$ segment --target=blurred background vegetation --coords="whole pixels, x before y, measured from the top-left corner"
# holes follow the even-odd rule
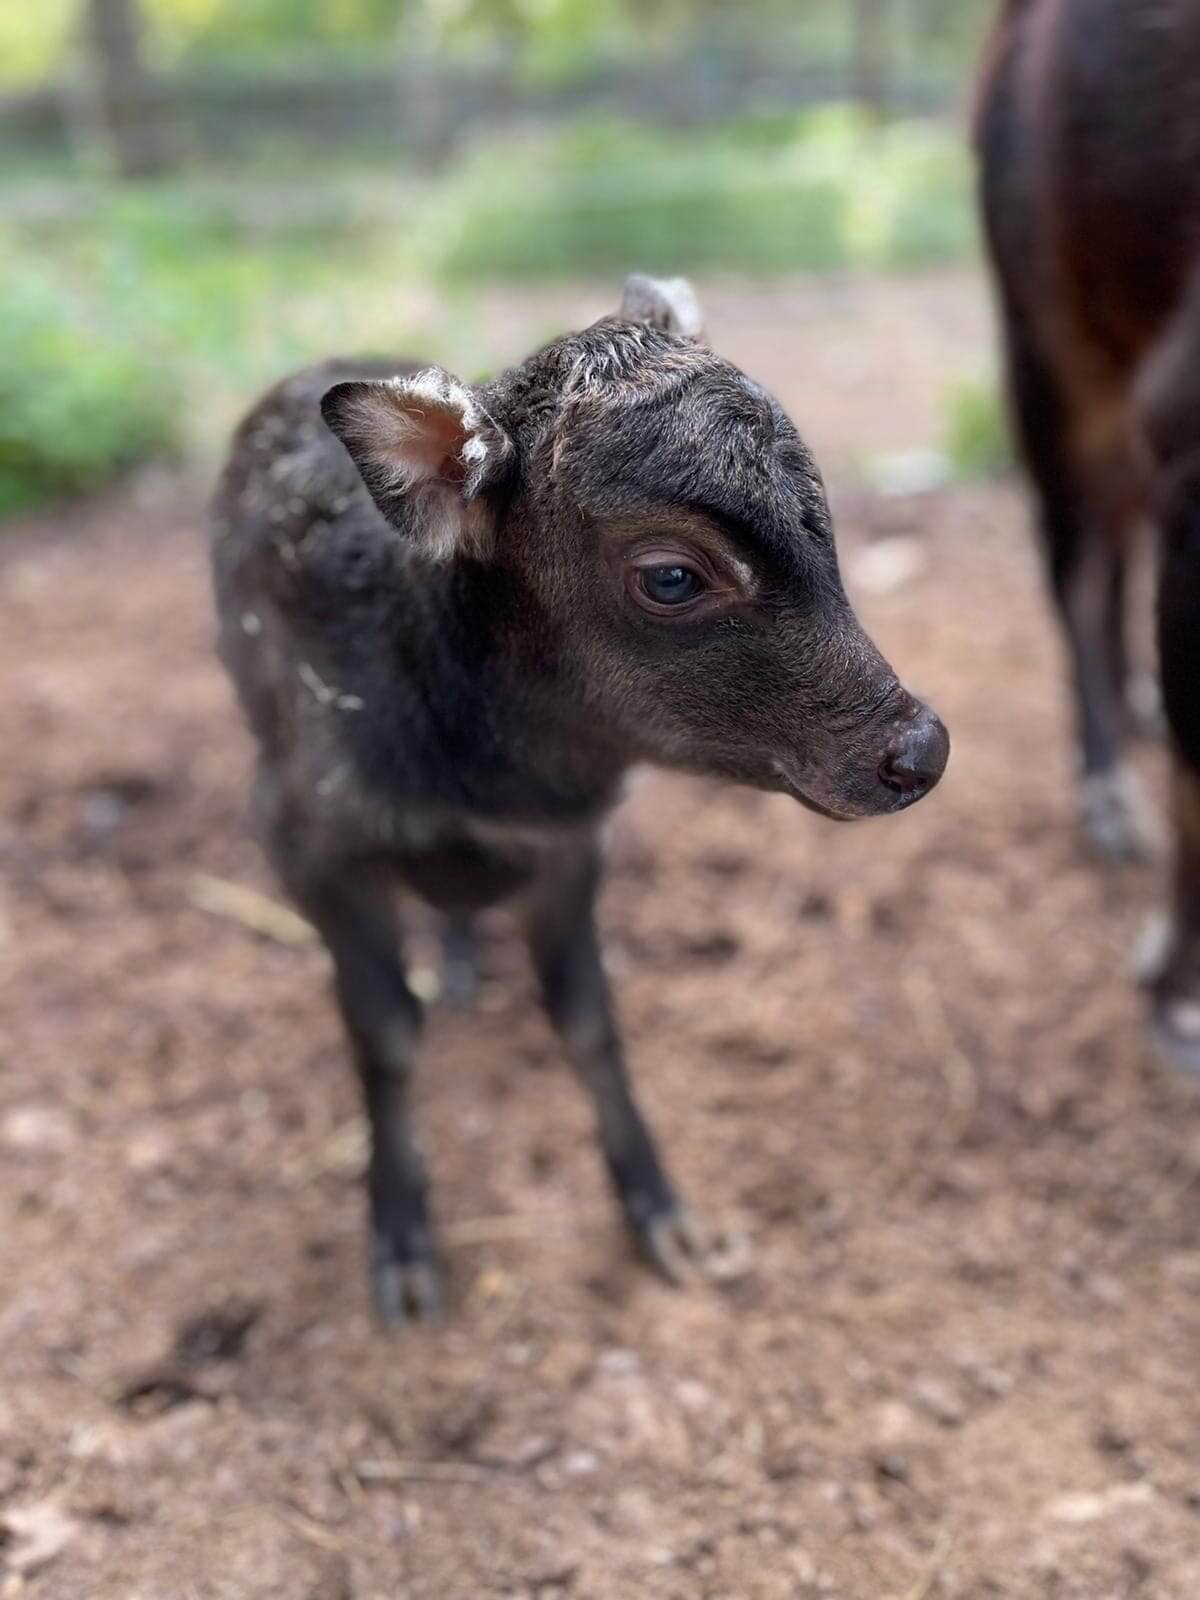
[[[208,454],[257,388],[293,363],[336,350],[402,349],[480,371],[491,352],[472,299],[481,284],[617,275],[627,270],[771,275],[908,269],[960,259],[975,247],[970,171],[962,127],[975,55],[993,0],[334,0],[44,0],[0,8],[0,274],[7,313],[0,327],[0,515],[98,486],[133,463],[166,453]],[[950,443],[972,470],[1003,458],[995,395],[985,384],[950,401]]]

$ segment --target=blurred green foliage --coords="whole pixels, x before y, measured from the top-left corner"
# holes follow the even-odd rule
[[[222,440],[239,407],[282,369],[338,349],[408,350],[478,372],[494,354],[471,301],[483,282],[619,276],[629,270],[763,274],[918,267],[958,259],[975,247],[970,172],[960,130],[948,121],[869,118],[843,103],[797,111],[794,100],[844,91],[853,78],[856,7],[816,0],[404,0],[138,0],[142,52],[167,110],[165,177],[118,183],[66,86],[86,83],[82,0],[0,5],[0,88],[54,87],[20,137],[9,140],[0,197],[0,514],[51,496],[87,489],[136,460],[176,447],[205,451]],[[954,102],[994,0],[886,0],[888,73],[918,104]],[[955,459],[988,464],[999,457],[985,396],[963,392],[948,407]],[[422,149],[421,93],[398,105],[391,74],[406,62],[403,83],[420,91],[427,62],[461,85],[463,119],[447,106]],[[786,63],[771,106],[754,109],[762,70]],[[50,137],[45,106],[75,107]],[[636,80],[640,97],[606,99],[613,84]]]
[[[96,488],[121,470],[174,447],[180,406],[169,365],[119,316],[124,297],[115,277],[86,294],[65,275],[0,249],[0,275],[5,289],[5,314],[0,320],[0,516],[10,515],[47,500]]]
[[[47,78],[62,59],[79,8],[74,0],[40,0],[38,5],[11,4],[0,7],[0,84],[9,85],[31,84]]]
[[[978,379],[959,383],[947,397],[945,450],[956,476],[967,479],[1001,475],[1013,466],[1014,454],[1007,410],[1002,392],[995,380]]]
[[[560,76],[597,57],[642,55],[672,48],[687,37],[719,50],[724,37],[767,32],[780,47],[820,60],[844,55],[853,12],[845,0],[676,0],[140,0],[153,55],[164,63],[328,54],[329,50],[364,53],[413,47],[462,52],[503,50],[533,76]],[[888,0],[891,53],[899,71],[920,70],[937,78],[962,75],[987,20],[995,11],[995,0]],[[0,8],[0,83],[34,83],[54,70],[71,43],[82,0],[13,0]]]
[[[334,48],[364,51],[395,38],[399,21],[410,8],[399,0],[141,0],[141,10],[153,56],[161,63],[237,55],[250,51],[275,54],[280,48],[300,52]],[[0,8],[0,84],[30,84],[46,78],[62,65],[64,56],[74,48],[84,0],[13,0]]]
[[[968,159],[955,132],[940,125],[901,123],[872,128],[851,108],[834,106],[785,118],[777,116],[681,134],[610,122],[588,122],[532,147],[501,140],[482,145],[432,193],[412,246],[422,268],[440,276],[527,278],[621,272],[635,268],[663,272],[721,269],[765,274],[850,267],[911,267],[953,260],[971,248],[973,226]]]
[[[44,224],[0,237],[0,276],[7,313],[0,321],[0,516],[46,501],[90,490],[137,462],[177,450],[205,452],[227,431],[242,404],[272,377],[305,359],[346,345],[336,315],[312,316],[311,305],[337,310],[339,285],[351,279],[354,264],[334,246],[310,234],[249,240],[225,221],[194,215],[185,189],[148,194],[116,191],[85,219]]]
[[[172,445],[177,428],[185,448],[205,452],[223,439],[240,406],[282,370],[336,350],[406,350],[478,370],[492,355],[471,311],[472,290],[486,281],[619,276],[629,270],[780,274],[853,268],[904,268],[956,259],[973,246],[969,166],[955,131],[935,122],[870,125],[846,107],[768,116],[683,134],[608,119],[478,141],[458,164],[436,177],[364,166],[348,177],[340,166],[232,180],[188,178],[77,189],[71,204],[23,227],[0,252],[7,311],[0,328],[0,511],[90,486],[133,460]],[[433,282],[446,311],[440,327],[411,312],[412,286]],[[967,453],[979,424],[969,398],[955,401],[955,433]]]

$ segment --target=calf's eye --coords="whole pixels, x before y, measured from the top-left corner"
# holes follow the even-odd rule
[[[700,575],[682,563],[640,568],[637,581],[641,595],[656,607],[670,608],[684,605],[696,599],[707,587]]]

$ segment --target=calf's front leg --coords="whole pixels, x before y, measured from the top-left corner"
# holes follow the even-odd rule
[[[526,929],[547,1013],[563,1044],[570,1063],[594,1103],[603,1155],[623,1213],[643,1254],[669,1281],[680,1282],[695,1275],[704,1265],[705,1245],[701,1234],[680,1203],[633,1096],[600,951],[595,920],[595,904],[601,868],[597,847],[592,843],[558,856],[540,875],[526,901]]]
[[[377,1313],[387,1326],[440,1317],[442,1301],[427,1206],[425,1174],[413,1135],[410,1105],[411,1078],[422,1017],[420,1002],[407,985],[401,965],[398,928],[390,884],[373,880],[369,869],[340,867],[317,883],[291,884],[293,895],[318,929],[333,958],[337,999],[362,1087],[370,1141],[368,1178],[371,1236],[371,1283]]]

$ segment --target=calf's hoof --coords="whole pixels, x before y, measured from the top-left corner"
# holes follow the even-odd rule
[[[1106,860],[1118,863],[1146,862],[1154,859],[1160,852],[1162,837],[1159,821],[1136,773],[1124,766],[1106,772],[1089,774],[1083,779],[1081,787],[1081,808],[1083,832],[1090,848]]]
[[[728,1282],[745,1275],[750,1265],[750,1253],[747,1241],[711,1231],[698,1222],[692,1214],[677,1204],[633,1227],[639,1248],[644,1258],[664,1280],[678,1288],[705,1282]]]
[[[393,1246],[387,1239],[376,1239],[371,1266],[371,1286],[376,1315],[386,1329],[396,1329],[416,1323],[438,1323],[444,1319],[445,1307],[440,1275],[436,1262],[428,1255],[415,1259],[400,1260],[395,1258]]]

